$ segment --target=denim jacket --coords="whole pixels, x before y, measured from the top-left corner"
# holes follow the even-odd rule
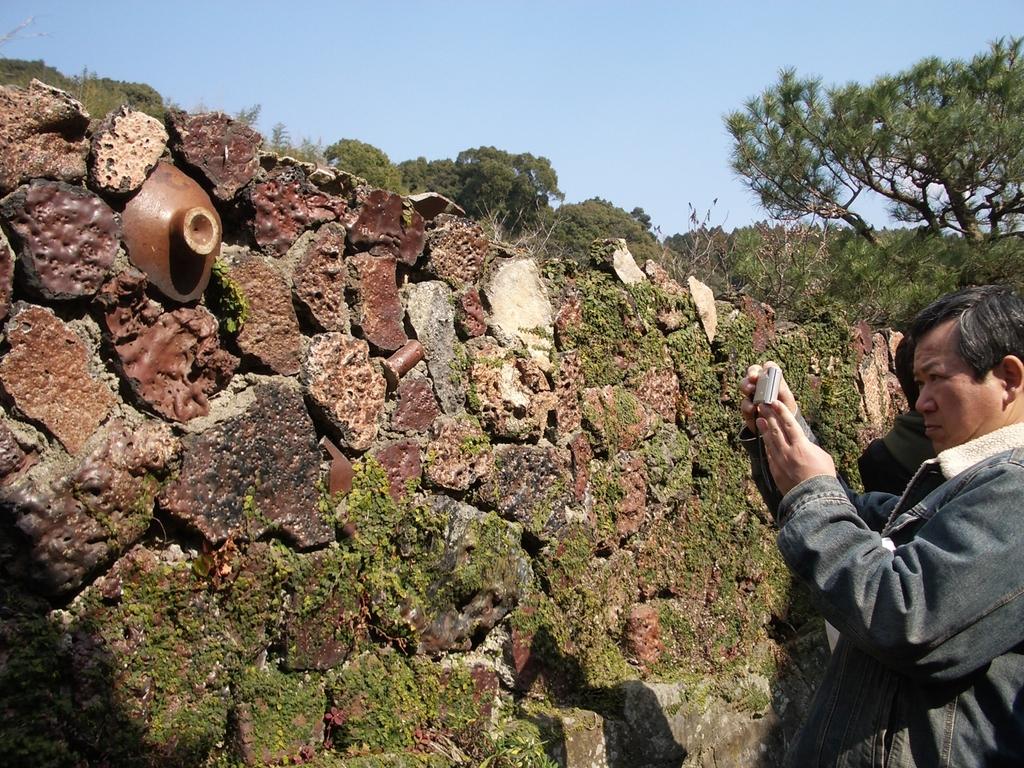
[[[842,633],[801,730],[786,756],[788,766],[876,766],[880,768],[929,768],[945,766],[1024,766],[1024,424],[1017,424],[950,449],[922,465],[900,497],[880,493],[854,494],[834,477],[812,476],[780,499],[767,484],[758,451],[750,447],[755,479],[779,524],[778,547],[793,574],[809,588],[821,613]]]

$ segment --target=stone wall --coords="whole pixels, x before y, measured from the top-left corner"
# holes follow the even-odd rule
[[[788,580],[738,442],[735,387],[747,364],[769,358],[781,361],[807,415],[854,484],[857,448],[891,422],[899,395],[890,371],[894,338],[829,319],[797,328],[776,323],[771,309],[743,297],[718,301],[697,280],[681,287],[652,262],[639,269],[620,240],[595,244],[590,264],[545,263],[498,241],[438,195],[407,198],[361,185],[359,178],[261,153],[261,136],[222,114],[169,113],[166,126],[127,107],[94,121],[67,94],[35,82],[28,89],[0,88],[0,314],[5,323],[0,351],[0,588],[0,752],[25,765],[478,765],[647,765],[772,765],[823,659],[820,627]]]

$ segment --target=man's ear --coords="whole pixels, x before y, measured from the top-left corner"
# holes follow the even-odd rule
[[[1003,383],[1009,399],[1024,398],[1024,361],[1014,355],[1007,355],[994,367],[993,372]]]

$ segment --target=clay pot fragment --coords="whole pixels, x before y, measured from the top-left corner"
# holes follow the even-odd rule
[[[383,362],[382,369],[390,392],[396,388],[400,378],[424,358],[425,351],[421,343],[416,340],[411,340]]]
[[[121,219],[130,261],[147,275],[151,284],[167,297],[180,302],[189,302],[199,298],[207,286],[213,264],[220,252],[222,227],[220,218],[205,191],[193,180],[169,163],[160,162],[139,191],[127,205]]]

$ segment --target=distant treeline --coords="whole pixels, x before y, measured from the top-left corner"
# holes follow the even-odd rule
[[[1000,281],[1024,288],[1024,247],[1020,237],[969,238],[954,229],[939,226],[877,230],[838,214],[833,220],[819,212],[781,209],[780,196],[796,193],[750,169],[762,167],[746,155],[747,168],[734,156],[733,167],[764,200],[765,206],[784,218],[726,230],[716,224],[716,210],[699,211],[690,206],[688,231],[667,235],[661,232],[641,206],[628,211],[598,197],[566,204],[555,171],[547,157],[505,151],[488,145],[464,150],[455,158],[429,160],[423,157],[393,163],[384,151],[365,142],[345,137],[327,145],[304,138],[294,142],[284,122],[277,122],[266,139],[266,149],[303,160],[337,167],[362,177],[372,185],[405,194],[434,190],[452,199],[496,236],[524,247],[540,259],[576,262],[587,258],[594,239],[624,238],[639,264],[653,258],[680,281],[693,274],[721,294],[742,290],[771,305],[783,315],[797,321],[836,311],[847,319],[899,327],[933,297],[963,283]],[[69,77],[42,62],[0,58],[0,83],[24,86],[34,78],[67,91],[81,101],[95,121],[124,103],[163,120],[166,109],[174,108],[150,85],[101,78],[88,70]],[[768,120],[763,130],[781,139],[785,132],[762,113],[777,101],[771,90],[747,104],[748,114]],[[750,144],[751,119],[739,113],[729,116],[739,151]],[[812,162],[793,148],[791,157],[771,157],[780,178],[787,163]],[[236,112],[235,118],[253,126],[261,114],[260,104]],[[806,140],[795,138],[796,149],[805,148]],[[813,188],[800,199],[817,199]],[[1021,123],[1020,111],[1006,118]],[[204,105],[194,105],[189,111],[206,111]],[[806,178],[813,179],[813,170],[802,169]]]

